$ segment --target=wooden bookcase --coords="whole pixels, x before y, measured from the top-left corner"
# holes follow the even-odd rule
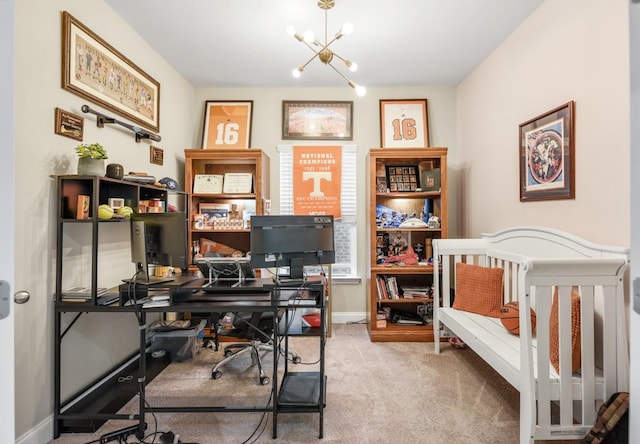
[[[250,250],[250,226],[248,220],[250,212],[257,215],[265,214],[265,205],[270,205],[270,159],[261,149],[250,149],[226,149],[222,150],[198,149],[185,149],[185,189],[189,197],[190,220],[189,227],[189,245],[194,246],[194,241],[200,248],[201,252],[205,252],[205,247],[213,245],[223,246],[223,256],[230,251],[238,252],[244,255]],[[238,177],[238,174],[245,174],[251,177],[251,184],[247,190],[224,192],[224,178]],[[223,189],[205,188],[206,192],[194,188],[195,175],[208,175],[222,177]],[[204,212],[213,216],[218,212],[224,212],[226,208],[230,212],[226,219],[223,214],[213,225],[205,223],[200,224],[200,216]],[[239,219],[232,223],[234,208]]]
[[[432,311],[433,307],[432,297],[413,298],[408,295],[420,294],[423,289],[427,294],[432,289],[434,268],[428,258],[432,255],[431,243],[433,239],[446,238],[448,233],[447,192],[447,148],[420,148],[414,149],[372,148],[368,155],[368,240],[367,313],[368,329],[371,341],[433,341]],[[410,317],[419,313],[425,323],[421,325],[407,325],[394,322],[394,315]],[[430,213],[438,218],[439,227],[432,218],[430,226],[416,226],[398,225],[412,216],[424,222],[429,222],[429,214],[420,213]],[[409,246],[420,256],[418,264],[413,264],[404,246]],[[377,319],[377,314],[386,311],[390,316],[383,320]]]

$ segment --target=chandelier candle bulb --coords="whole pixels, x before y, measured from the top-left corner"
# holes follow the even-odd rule
[[[311,30],[306,30],[302,36],[296,32],[295,28],[291,25],[287,26],[286,32],[311,49],[314,54],[307,62],[292,71],[293,78],[299,78],[307,64],[317,58],[324,64],[330,67],[346,80],[349,85],[353,88],[358,96],[364,96],[366,93],[366,88],[358,85],[349,79],[332,64],[333,58],[335,56],[342,61],[351,72],[355,72],[358,67],[357,63],[352,62],[334,53],[330,47],[333,42],[353,32],[354,26],[350,22],[346,22],[338,32],[333,36],[332,40],[328,40],[328,10],[334,8],[335,0],[318,0],[317,4],[319,8],[325,11],[325,36],[324,43],[320,42]],[[320,48],[316,50],[312,45]]]

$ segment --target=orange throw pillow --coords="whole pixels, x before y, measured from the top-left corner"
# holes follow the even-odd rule
[[[482,267],[477,265],[467,264],[460,262],[456,264],[456,281],[455,296],[453,308],[492,317],[498,318],[500,314],[500,309],[503,304],[503,268]]]
[[[576,372],[580,368],[581,354],[581,348],[580,341],[581,337],[580,306],[580,298],[578,288],[574,286],[571,291],[571,337],[572,359],[572,372]],[[558,289],[556,286],[552,304],[549,325],[550,355],[550,360],[557,373],[559,373],[559,335],[558,306]]]

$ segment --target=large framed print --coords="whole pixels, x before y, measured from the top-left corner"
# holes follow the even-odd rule
[[[160,90],[160,84],[121,53],[64,10],[62,16],[62,88],[80,96],[120,115],[143,127],[155,132],[159,132]]]
[[[202,142],[202,149],[241,148],[250,148],[251,144],[251,130],[253,101],[205,101],[203,137]]]
[[[353,101],[283,101],[283,121],[282,138],[296,140],[353,140],[353,135]]]
[[[575,103],[571,101],[526,122],[520,125],[519,137],[520,183],[520,198],[521,202],[561,199],[575,199],[575,160],[574,133],[575,123],[574,119]]]
[[[429,135],[427,107],[427,99],[402,99],[390,100],[384,99],[380,101],[380,115],[381,147],[386,148],[420,148],[429,146]]]

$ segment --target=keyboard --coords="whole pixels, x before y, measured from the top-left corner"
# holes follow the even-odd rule
[[[273,281],[277,286],[284,287],[301,287],[305,285],[307,280],[303,279],[279,279],[274,277]]]
[[[165,307],[170,305],[170,301],[169,300],[165,300],[153,301],[152,299],[152,301],[144,303],[141,308]]]

